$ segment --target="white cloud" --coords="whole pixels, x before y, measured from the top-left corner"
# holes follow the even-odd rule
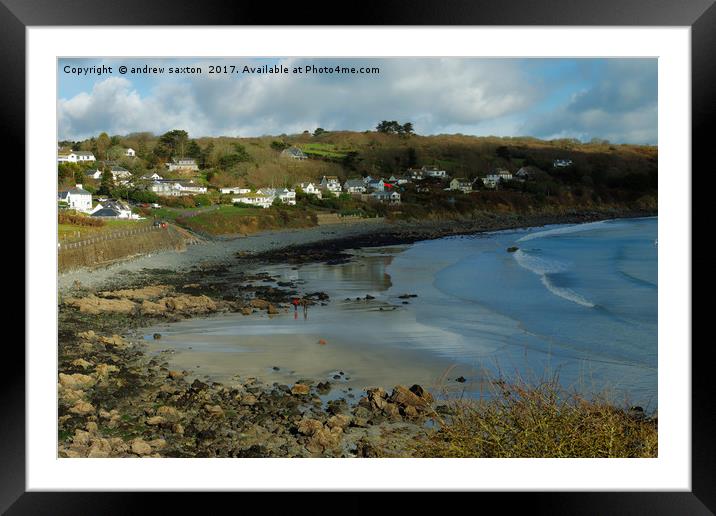
[[[175,128],[186,128],[192,136],[215,135],[253,135],[291,133],[313,128],[364,130],[373,128],[382,119],[413,121],[418,132],[426,134],[442,132],[447,128],[467,128],[518,112],[536,100],[538,91],[525,80],[517,62],[490,60],[437,59],[361,60],[342,59],[319,64],[350,66],[380,66],[381,74],[368,76],[344,75],[259,75],[243,76],[203,75],[176,80],[158,79],[151,90],[141,95],[127,78],[112,77],[96,82],[91,92],[59,100],[60,138],[83,138],[105,131],[111,134],[122,134],[135,131],[163,132]],[[314,60],[292,58],[280,61],[290,67],[314,63]],[[209,62],[203,62],[205,71]]]

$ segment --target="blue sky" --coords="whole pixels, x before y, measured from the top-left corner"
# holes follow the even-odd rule
[[[369,130],[382,120],[412,121],[418,134],[462,133],[483,136],[533,136],[541,138],[607,139],[616,143],[657,144],[657,59],[564,59],[406,58],[298,58],[264,59],[232,58],[113,58],[109,59],[59,59],[58,64],[58,114],[60,139],[81,139],[107,132],[111,135],[142,131],[159,133],[178,128],[187,130],[191,136],[251,136],[289,134],[322,127],[329,130]],[[380,67],[380,73],[367,75],[327,74],[208,74],[209,65],[257,66],[262,64],[287,66],[291,71],[297,66],[317,66]],[[165,74],[119,74],[121,64],[130,68],[147,65],[165,68]],[[66,67],[82,69],[100,65],[112,66],[112,74],[67,74]],[[193,66],[202,68],[202,74],[167,74],[168,67]]]

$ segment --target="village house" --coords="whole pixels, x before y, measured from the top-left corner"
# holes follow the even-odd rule
[[[125,219],[136,220],[140,219],[139,215],[132,213],[131,209],[127,204],[122,201],[114,200],[108,200],[103,204],[99,204],[92,210],[91,214],[93,217],[110,218]]]
[[[173,196],[192,195],[203,194],[207,192],[207,187],[202,186],[195,184],[192,180],[184,181],[158,179],[153,181],[153,183],[149,186],[149,190],[161,196]]]
[[[263,188],[258,190],[257,189],[257,193],[265,195],[270,198],[272,202],[277,198],[284,204],[289,205],[296,205],[296,194],[295,190],[291,189],[283,188],[275,189],[277,188]]]
[[[399,204],[401,201],[401,197],[399,192],[393,191],[377,191],[372,194],[372,197],[380,202],[384,203],[393,204]]]
[[[58,201],[66,203],[68,208],[88,213],[92,210],[92,197],[91,193],[83,189],[81,184],[76,184],[75,188],[64,191],[58,192]]]
[[[336,176],[323,176],[319,186],[322,191],[327,191],[335,195],[341,194],[341,186],[339,181]]]
[[[411,179],[409,175],[405,175],[399,176],[391,175],[391,176],[388,180],[388,182],[395,184],[400,185],[406,184],[411,182],[410,179]]]
[[[96,180],[100,180],[102,176],[103,172],[98,169],[94,169],[96,170],[89,170],[85,172],[85,177],[90,178]]]
[[[257,206],[264,208],[269,208],[272,204],[273,200],[271,197],[258,193],[249,193],[247,194],[240,195],[232,199],[232,203],[241,203],[250,205]]]
[[[130,157],[136,157],[136,152],[135,150],[131,148],[127,148],[125,151],[125,156]]]
[[[343,190],[348,193],[354,194],[365,193],[367,189],[366,185],[362,179],[351,179],[344,182]]]
[[[314,184],[309,182],[310,183],[301,183],[297,186],[306,194],[311,195],[316,195],[320,199],[322,199],[322,194],[319,188],[317,188]]]
[[[282,151],[280,155],[282,158],[286,158],[296,160],[307,160],[307,156],[300,148],[293,146],[287,148]]]
[[[461,191],[464,193],[469,193],[473,190],[473,186],[471,182],[465,178],[455,178],[450,181],[449,190],[456,191]]]
[[[371,179],[367,184],[368,189],[375,191],[384,191],[385,187],[385,182],[381,179]]]
[[[192,195],[203,194],[207,193],[207,187],[196,184],[191,180],[187,181],[180,181],[178,182],[180,189],[182,195],[187,194]]]
[[[241,187],[223,187],[219,189],[222,194],[243,194],[250,193],[252,189]]]
[[[157,180],[161,180],[164,178],[155,172],[154,172],[150,174],[146,174],[142,176],[141,175],[141,179],[146,180],[153,180],[151,181]]]
[[[118,184],[127,184],[131,178],[132,175],[130,171],[120,166],[114,166],[111,167],[110,171],[112,175],[114,181]]]
[[[71,151],[67,152],[62,152],[58,153],[58,163],[67,163],[65,162],[73,163],[92,162],[96,161],[95,157],[92,152],[88,151]]]
[[[553,161],[553,167],[556,168],[570,167],[573,163],[571,159],[557,159]]]
[[[540,171],[537,167],[531,166],[523,166],[515,173],[515,177],[522,180],[531,179],[535,177]]]
[[[171,171],[198,171],[199,169],[195,159],[191,158],[172,158],[172,161],[166,164],[170,172]]]

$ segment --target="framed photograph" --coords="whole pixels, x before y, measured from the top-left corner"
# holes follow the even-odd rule
[[[632,0],[609,5],[567,2],[455,3],[387,3],[380,12],[359,6],[350,26],[262,6],[124,3],[122,9],[86,2],[2,1],[5,141],[25,165],[26,263],[25,368],[12,371],[3,398],[1,508],[11,514],[134,511],[140,502],[126,491],[529,491],[528,500],[538,512],[709,513],[714,510],[712,420],[704,348],[691,342],[691,169],[705,159],[705,122],[712,116],[716,9],[710,0],[683,5]]]

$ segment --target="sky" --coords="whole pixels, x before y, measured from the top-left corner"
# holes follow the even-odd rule
[[[544,139],[575,138],[586,142],[596,137],[616,143],[657,144],[657,59],[620,59],[555,58],[551,59],[421,58],[286,58],[264,59],[234,58],[164,58],[58,59],[58,128],[60,140],[80,140],[106,132],[112,136],[146,131],[158,134],[174,129],[188,130],[190,137],[215,136],[252,136],[292,134],[321,127],[327,130],[371,131],[382,119],[413,123],[416,133],[424,135],[457,133],[481,136],[532,136]],[[359,68],[376,67],[380,72],[357,74],[315,72],[306,73],[306,66]],[[288,73],[268,73],[244,72],[244,67],[286,66]],[[170,67],[201,68],[201,73],[168,73]],[[133,68],[148,66],[163,69],[154,73],[131,72]],[[209,73],[209,66],[226,66],[229,73]],[[93,67],[112,67],[111,72],[98,73]],[[119,66],[127,66],[127,73],[120,73]]]

